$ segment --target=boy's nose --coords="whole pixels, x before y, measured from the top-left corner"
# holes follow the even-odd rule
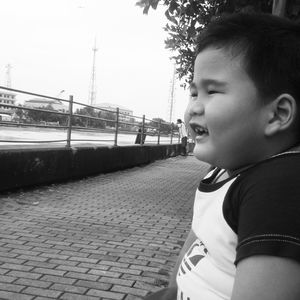
[[[190,100],[186,110],[186,114],[187,113],[191,116],[196,115],[200,115],[204,114],[205,108],[204,110],[204,106],[201,100],[199,99],[195,100]]]

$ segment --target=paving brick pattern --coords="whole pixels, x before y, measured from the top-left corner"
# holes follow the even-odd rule
[[[78,300],[114,299],[119,300],[130,300],[141,299],[146,295],[167,285],[173,267],[190,226],[194,193],[200,179],[207,170],[207,165],[199,162],[193,156],[172,158],[158,161],[149,165],[118,172],[91,177],[81,180],[41,187],[29,190],[7,193],[0,196],[0,299],[42,300],[51,299]]]

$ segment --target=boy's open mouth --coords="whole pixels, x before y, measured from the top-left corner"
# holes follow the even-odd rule
[[[204,127],[200,125],[193,123],[191,123],[189,124],[193,131],[199,136],[208,135],[208,130]]]

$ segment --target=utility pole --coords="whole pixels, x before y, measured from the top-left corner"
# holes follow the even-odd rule
[[[275,0],[273,1],[272,14],[277,15],[281,17],[285,17],[286,10],[287,0]]]
[[[96,44],[96,40],[95,38],[95,43],[93,49],[92,48],[93,54],[93,61],[91,77],[90,87],[89,96],[89,103],[92,107],[95,103],[96,97],[96,53],[98,49],[97,50]]]
[[[6,87],[11,88],[11,71],[10,73],[12,66],[9,64],[7,64],[6,67]]]
[[[175,102],[175,92],[176,76],[176,72],[175,63],[174,65],[172,77],[170,83],[169,95],[168,104],[168,120],[171,124],[173,118]]]

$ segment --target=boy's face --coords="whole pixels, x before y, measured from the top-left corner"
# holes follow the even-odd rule
[[[264,138],[264,128],[266,120],[266,109],[259,97],[258,92],[253,82],[249,77],[243,67],[241,59],[233,56],[223,49],[207,48],[198,54],[195,62],[193,83],[190,88],[190,99],[185,114],[185,121],[195,142],[194,154],[198,159],[226,169],[233,170],[257,161],[263,158],[265,154],[262,148]]]

